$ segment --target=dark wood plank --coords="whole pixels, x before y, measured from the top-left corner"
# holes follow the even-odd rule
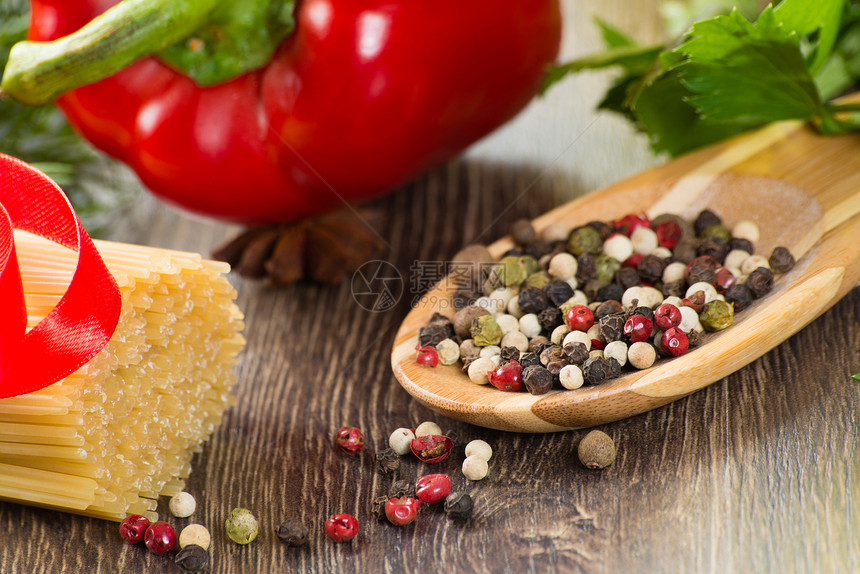
[[[575,459],[575,445],[585,432],[529,436],[486,430],[438,417],[412,400],[393,379],[388,359],[395,331],[410,306],[409,273],[415,261],[442,261],[472,239],[495,240],[517,216],[534,216],[577,194],[626,175],[651,161],[623,124],[600,118],[556,164],[553,159],[575,138],[569,133],[554,132],[555,152],[543,154],[543,164],[490,161],[498,146],[518,147],[505,138],[480,146],[469,159],[456,161],[375,204],[393,216],[383,234],[393,248],[386,256],[403,274],[408,291],[395,308],[383,313],[366,312],[353,301],[348,284],[328,288],[305,284],[278,289],[236,278],[247,323],[248,346],[239,369],[238,402],[195,462],[188,489],[199,500],[195,518],[213,531],[213,573],[293,571],[306,572],[426,571],[467,572],[850,572],[860,570],[858,433],[855,414],[860,410],[860,384],[849,377],[860,370],[860,291],[855,289],[841,303],[777,349],[724,380],[666,407],[603,427],[618,443],[617,463],[601,472],[586,471]],[[412,479],[429,472],[450,472],[456,487],[475,497],[477,514],[468,524],[453,523],[437,508],[424,508],[417,522],[402,530],[374,520],[368,503],[391,482],[373,471],[372,450],[383,447],[390,430],[432,419],[466,440],[481,437],[495,448],[488,479],[469,485],[459,470],[462,451],[434,468],[404,457],[400,477]],[[0,502],[0,573],[107,573],[178,572],[170,561],[122,543],[113,523]],[[183,218],[146,198],[116,237],[123,240],[207,252],[234,229]],[[258,541],[241,548],[227,540],[220,525],[235,505],[253,509],[263,526]],[[362,522],[361,534],[351,544],[333,545],[322,534],[323,520],[336,512],[351,512]],[[273,534],[279,522],[289,516],[301,517],[311,529],[311,545],[304,549],[287,549]],[[365,431],[368,446],[359,457],[344,457],[331,446],[333,431],[348,423]],[[615,14],[612,9],[630,5],[619,0],[600,3],[602,14],[631,25],[646,7]],[[587,17],[570,24],[581,37],[567,51],[580,51],[596,42]],[[576,116],[567,126],[590,126],[590,102],[556,113]],[[566,2],[590,13],[598,2]],[[641,31],[655,26],[652,20],[639,22]]]

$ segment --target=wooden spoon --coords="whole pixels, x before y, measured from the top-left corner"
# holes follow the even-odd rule
[[[533,396],[526,392],[503,392],[489,385],[474,385],[458,366],[425,367],[414,362],[418,331],[435,311],[452,317],[453,281],[442,281],[421,300],[434,303],[419,305],[408,314],[396,336],[392,354],[392,368],[401,385],[421,403],[452,418],[495,429],[525,432],[561,431],[606,423],[641,413],[686,396],[740,369],[796,333],[843,297],[860,278],[860,134],[823,137],[801,122],[783,122],[690,154],[570,202],[534,220],[538,232],[555,221],[573,227],[595,220],[614,220],[628,213],[645,212],[651,217],[670,212],[692,219],[704,208],[710,208],[730,224],[746,218],[757,223],[762,233],[755,252],[768,256],[776,245],[787,246],[799,262],[790,272],[778,278],[771,293],[737,315],[731,328],[705,337],[703,344],[676,359],[661,360],[647,370],[630,372],[605,384]],[[508,237],[488,246],[496,258],[514,245]]]

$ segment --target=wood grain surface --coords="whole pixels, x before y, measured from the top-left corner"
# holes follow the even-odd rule
[[[650,412],[600,427],[615,439],[619,455],[614,465],[600,472],[585,470],[575,459],[575,446],[583,431],[530,435],[488,430],[439,417],[413,400],[395,381],[388,361],[395,332],[416,296],[409,273],[416,261],[443,261],[469,241],[494,241],[518,216],[534,217],[578,195],[639,171],[654,162],[644,142],[619,120],[591,111],[608,77],[601,74],[573,79],[468,154],[375,203],[391,217],[381,232],[391,247],[385,257],[403,273],[406,292],[397,305],[386,312],[366,312],[353,300],[349,283],[334,287],[299,285],[278,289],[236,278],[240,304],[246,314],[248,346],[239,369],[238,401],[195,462],[187,488],[199,501],[193,520],[207,525],[213,533],[211,573],[320,572],[546,572],[847,573],[860,571],[860,475],[857,421],[860,384],[849,377],[860,370],[860,291],[856,290],[804,330],[742,370],[690,396]],[[477,514],[466,524],[453,523],[437,508],[424,508],[415,524],[401,529],[374,520],[369,504],[391,481],[373,471],[372,454],[396,427],[411,426],[432,419],[464,441],[481,437],[495,448],[488,479],[469,484],[459,471],[462,449],[434,468],[404,457],[399,476],[410,480],[429,472],[451,473],[455,487],[474,496]],[[0,573],[179,573],[170,560],[122,543],[114,523],[0,502]],[[114,239],[207,252],[236,229],[185,218],[145,197],[114,232]],[[597,13],[648,40],[658,37],[657,1],[566,0],[566,56],[582,54],[599,46],[589,17]],[[250,508],[263,526],[258,540],[244,548],[229,542],[220,525],[234,506]],[[352,543],[335,545],[322,535],[323,520],[339,511],[355,514],[362,531]],[[311,529],[311,544],[305,549],[289,549],[274,536],[278,524],[286,517],[301,517]],[[368,446],[358,458],[342,455],[332,447],[332,433],[346,423],[364,429]],[[179,527],[189,521],[170,518]]]

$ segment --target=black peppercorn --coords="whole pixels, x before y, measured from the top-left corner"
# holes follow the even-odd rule
[[[625,289],[617,283],[610,283],[600,287],[596,294],[595,300],[599,301],[616,300],[620,300],[623,296]]]
[[[526,245],[534,241],[536,237],[536,234],[534,228],[529,220],[525,219],[520,219],[513,222],[510,227],[510,233],[515,243],[521,246]]]
[[[553,251],[553,246],[551,243],[538,239],[524,246],[523,249],[524,253],[533,257],[539,259]]]
[[[604,283],[596,279],[592,279],[586,283],[582,289],[586,296],[589,301],[593,301],[597,299],[598,293],[600,289],[604,286]]]
[[[732,238],[729,244],[732,251],[733,250],[740,250],[745,251],[750,254],[754,254],[754,244],[747,239],[743,238]]]
[[[551,361],[566,358],[560,345],[551,344],[542,350],[539,356],[541,364],[545,366]]]
[[[465,493],[459,492],[455,492],[448,495],[444,503],[444,510],[449,517],[453,519],[466,520],[471,517],[473,510],[473,502],[471,496]]]
[[[558,307],[550,306],[541,311],[538,315],[538,320],[542,329],[546,332],[552,332],[553,329],[563,324],[563,316],[561,311]]]
[[[736,311],[740,311],[748,307],[752,302],[754,297],[750,289],[746,285],[740,284],[736,284],[729,287],[726,291],[724,296],[726,301],[733,304]]]
[[[500,354],[501,364],[504,364],[512,360],[519,361],[520,355],[520,350],[516,347],[510,346],[506,346],[501,348]]]
[[[728,253],[731,249],[730,245],[723,239],[719,237],[708,237],[700,243],[697,249],[697,254],[700,256],[704,255],[709,256],[719,262],[723,261]]]
[[[687,282],[691,285],[698,282],[706,282],[714,285],[716,279],[716,269],[718,265],[717,261],[708,256],[698,256],[688,266]]]
[[[175,562],[184,572],[197,572],[203,570],[209,563],[209,552],[200,546],[191,544],[186,546],[179,551],[175,558]]]
[[[606,315],[600,318],[598,322],[598,327],[601,338],[607,342],[620,341],[623,336],[623,327],[626,319],[623,313],[613,313],[615,314]]]
[[[587,224],[587,226],[593,228],[600,234],[602,241],[604,241],[611,235],[616,232],[616,230],[613,225],[603,221],[592,221]]]
[[[594,317],[597,319],[606,315],[621,312],[624,310],[622,305],[619,300],[610,299],[601,303],[594,311]]]
[[[589,357],[589,352],[587,347],[584,343],[578,342],[572,342],[564,345],[563,350],[570,364],[580,365],[586,361]]]
[[[661,280],[663,272],[668,263],[662,258],[655,255],[647,255],[637,262],[637,270],[642,281],[650,283],[655,283]]]
[[[702,341],[704,336],[701,332],[695,330],[691,330],[687,335],[688,344],[689,348],[692,348],[699,345]]]
[[[536,287],[527,287],[519,293],[518,302],[520,309],[525,313],[538,313],[549,305],[549,300],[546,294],[543,290]]]
[[[517,257],[523,254],[523,252],[521,248],[517,246],[509,249],[502,254],[502,258],[507,257]]]
[[[721,218],[711,211],[707,209],[705,209],[698,215],[694,222],[694,230],[697,235],[701,235],[705,229],[713,225],[718,225],[722,224]]]
[[[620,366],[618,362],[614,360],[610,360],[600,357],[592,357],[585,361],[582,366],[583,379],[586,384],[593,385],[597,385],[617,376],[620,374]]]
[[[773,272],[782,274],[787,272],[792,269],[795,264],[795,259],[788,249],[779,245],[773,251],[769,259],[769,263]]]
[[[759,267],[749,274],[746,284],[756,298],[760,298],[767,294],[773,287],[773,274],[770,269],[763,267]]]
[[[393,482],[389,490],[389,498],[399,498],[404,496],[414,498],[415,494],[415,487],[413,483],[406,480],[401,479]]]
[[[463,286],[458,287],[453,297],[453,307],[459,310],[468,307],[471,305],[482,295],[470,286]]]
[[[587,253],[577,256],[577,271],[575,277],[580,284],[585,284],[595,278],[597,270],[595,260],[593,256]]]
[[[570,299],[574,294],[574,290],[568,282],[559,280],[553,280],[543,289],[552,305],[558,307]]]
[[[541,366],[540,360],[538,355],[532,352],[527,352],[520,356],[519,362],[523,371],[531,366]]]
[[[294,518],[290,518],[283,521],[280,525],[277,532],[278,537],[289,546],[294,547],[305,546],[308,542],[308,529],[302,521]]]
[[[544,346],[550,344],[549,339],[543,336],[538,336],[530,339],[528,347],[528,352],[533,353],[538,356],[543,350]]]
[[[694,238],[689,238],[685,235],[674,247],[672,260],[682,262],[686,264],[693,260],[697,256],[696,249],[699,242]]]
[[[532,366],[523,371],[523,381],[529,393],[533,395],[541,395],[546,393],[551,389],[553,381],[552,375],[548,369],[541,366]]]
[[[654,311],[650,307],[640,306],[636,306],[628,315],[627,317],[634,315],[640,315],[645,317],[654,322],[655,318]]]
[[[445,324],[431,324],[420,328],[419,333],[419,343],[422,347],[429,346],[434,347],[443,340],[450,338],[454,338],[455,335],[454,326],[449,322]]]
[[[385,511],[385,507],[388,501],[394,497],[383,495],[375,497],[371,504],[371,512],[378,520],[383,521],[387,519]]]
[[[400,468],[400,457],[394,449],[390,448],[375,453],[375,466],[378,473],[385,475],[393,474]]]
[[[614,276],[614,282],[620,285],[625,290],[631,287],[639,285],[641,283],[641,279],[637,270],[632,267],[623,267],[617,271]]]
[[[679,297],[683,297],[685,290],[685,280],[678,280],[667,282],[662,284],[661,290],[664,297],[668,297],[672,296]]]

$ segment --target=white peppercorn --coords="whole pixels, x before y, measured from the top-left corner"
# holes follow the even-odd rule
[[[565,280],[565,282],[569,284],[572,289],[576,290],[577,289],[579,285],[578,281],[575,277],[571,277]]]
[[[436,345],[436,349],[439,360],[440,363],[444,365],[451,365],[456,363],[460,357],[460,347],[456,342],[449,338],[446,338]]]
[[[559,381],[564,388],[571,390],[579,388],[584,384],[584,378],[582,372],[579,366],[575,365],[565,365],[559,373]]]
[[[469,442],[465,448],[465,456],[468,457],[474,455],[478,456],[488,461],[492,458],[493,451],[490,445],[485,441],[476,439]]]
[[[497,345],[489,345],[482,348],[479,354],[480,357],[485,358],[490,358],[494,356],[499,355],[501,351],[501,347]]]
[[[654,249],[658,247],[658,239],[656,233],[648,227],[637,227],[631,234],[630,238],[634,251],[641,254],[646,255],[650,254]]]
[[[519,306],[519,302],[518,297],[512,297],[508,303],[507,308],[507,313],[512,316],[518,319],[522,317],[524,313]]]
[[[595,323],[586,333],[590,340],[602,341],[603,339],[600,333],[599,324]]]
[[[470,480],[475,481],[481,480],[487,476],[489,468],[487,460],[477,455],[473,455],[465,458],[462,465],[462,471],[465,477]]]
[[[590,351],[589,352],[589,357],[590,359],[595,358],[604,358],[604,351],[601,349],[594,349]]]
[[[549,274],[553,277],[558,279],[565,280],[575,277],[578,267],[577,261],[575,257],[569,253],[557,253],[551,258],[547,269]]]
[[[628,351],[627,344],[622,341],[614,341],[609,343],[604,347],[603,352],[605,357],[615,359],[622,367],[626,365],[627,361],[627,353]]]
[[[724,259],[723,266],[730,268],[735,268],[740,269],[743,262],[751,256],[749,252],[739,249],[734,249],[729,252]]]
[[[621,302],[625,308],[631,307],[633,299],[638,299],[638,306],[642,306],[654,308],[663,302],[663,294],[655,288],[651,287],[634,286],[627,289],[623,294]]]
[[[706,282],[698,282],[691,285],[686,292],[684,296],[688,298],[698,291],[704,291],[704,303],[707,303],[716,299],[717,299],[718,294],[715,287],[711,284]]]
[[[570,334],[570,329],[565,325],[560,325],[551,332],[550,341],[554,344],[561,345],[564,339],[569,332]]]
[[[500,298],[492,299],[488,296],[484,296],[479,298],[475,301],[474,305],[487,310],[490,314],[494,314],[500,312],[505,308],[500,305],[502,301]]]
[[[171,497],[169,504],[169,509],[172,515],[179,518],[185,518],[191,516],[196,509],[196,501],[190,493],[184,492],[180,492]]]
[[[634,250],[633,244],[630,238],[620,233],[617,233],[612,235],[603,242],[603,252],[607,255],[614,258],[618,261],[623,262],[633,254]]]
[[[189,545],[196,545],[201,547],[205,550],[208,550],[211,542],[211,536],[207,528],[200,524],[190,524],[180,531],[178,542],[181,549]]]
[[[540,233],[541,239],[548,242],[563,241],[567,240],[570,229],[564,224],[557,221],[546,226]]]
[[[402,456],[411,452],[411,441],[416,438],[416,437],[412,430],[405,428],[398,428],[390,434],[388,443],[390,448],[392,448],[397,454]]]
[[[733,238],[745,239],[754,244],[759,240],[760,232],[757,224],[749,220],[740,220],[732,227],[731,234]]]
[[[670,304],[676,307],[681,307],[682,303],[682,299],[679,297],[675,296],[671,296],[664,299],[663,304]]]
[[[678,327],[681,330],[686,333],[693,331],[701,332],[704,330],[699,320],[698,315],[694,309],[686,306],[681,306],[679,309],[682,316],[682,320]]]
[[[665,247],[659,246],[651,251],[650,255],[652,255],[660,258],[665,259],[672,257],[673,255],[672,251]]]
[[[656,350],[652,345],[646,342],[635,342],[629,347],[627,355],[628,357],[628,361],[635,369],[646,369],[653,365],[656,359]]]
[[[537,336],[541,333],[542,329],[537,315],[533,313],[524,314],[519,320],[520,331],[527,337],[530,339]]]
[[[501,347],[514,347],[523,352],[527,351],[529,342],[527,337],[519,331],[513,331],[504,335],[501,342]]]
[[[508,303],[514,296],[514,292],[508,288],[501,288],[493,291],[488,297],[495,302],[499,312],[507,308]]]
[[[683,280],[685,276],[686,268],[686,264],[677,261],[669,264],[663,269],[662,280],[664,283],[668,283]]]
[[[481,357],[470,364],[468,368],[468,376],[473,383],[481,385],[489,384],[487,372],[495,368],[495,364],[493,360],[485,357]]]
[[[442,431],[438,424],[434,422],[430,421],[425,421],[418,425],[415,430],[415,437],[422,437],[432,435],[442,435]]]
[[[580,331],[576,330],[568,333],[564,338],[562,343],[562,347],[563,347],[570,343],[583,343],[588,351],[592,350],[591,349],[591,343],[592,339],[587,333]]]
[[[764,267],[770,270],[770,264],[768,258],[762,255],[751,255],[741,264],[741,272],[745,275],[749,275],[759,267]]]
[[[502,331],[503,335],[513,331],[519,331],[519,323],[518,318],[512,315],[503,313],[499,313],[495,315],[496,321]]]

